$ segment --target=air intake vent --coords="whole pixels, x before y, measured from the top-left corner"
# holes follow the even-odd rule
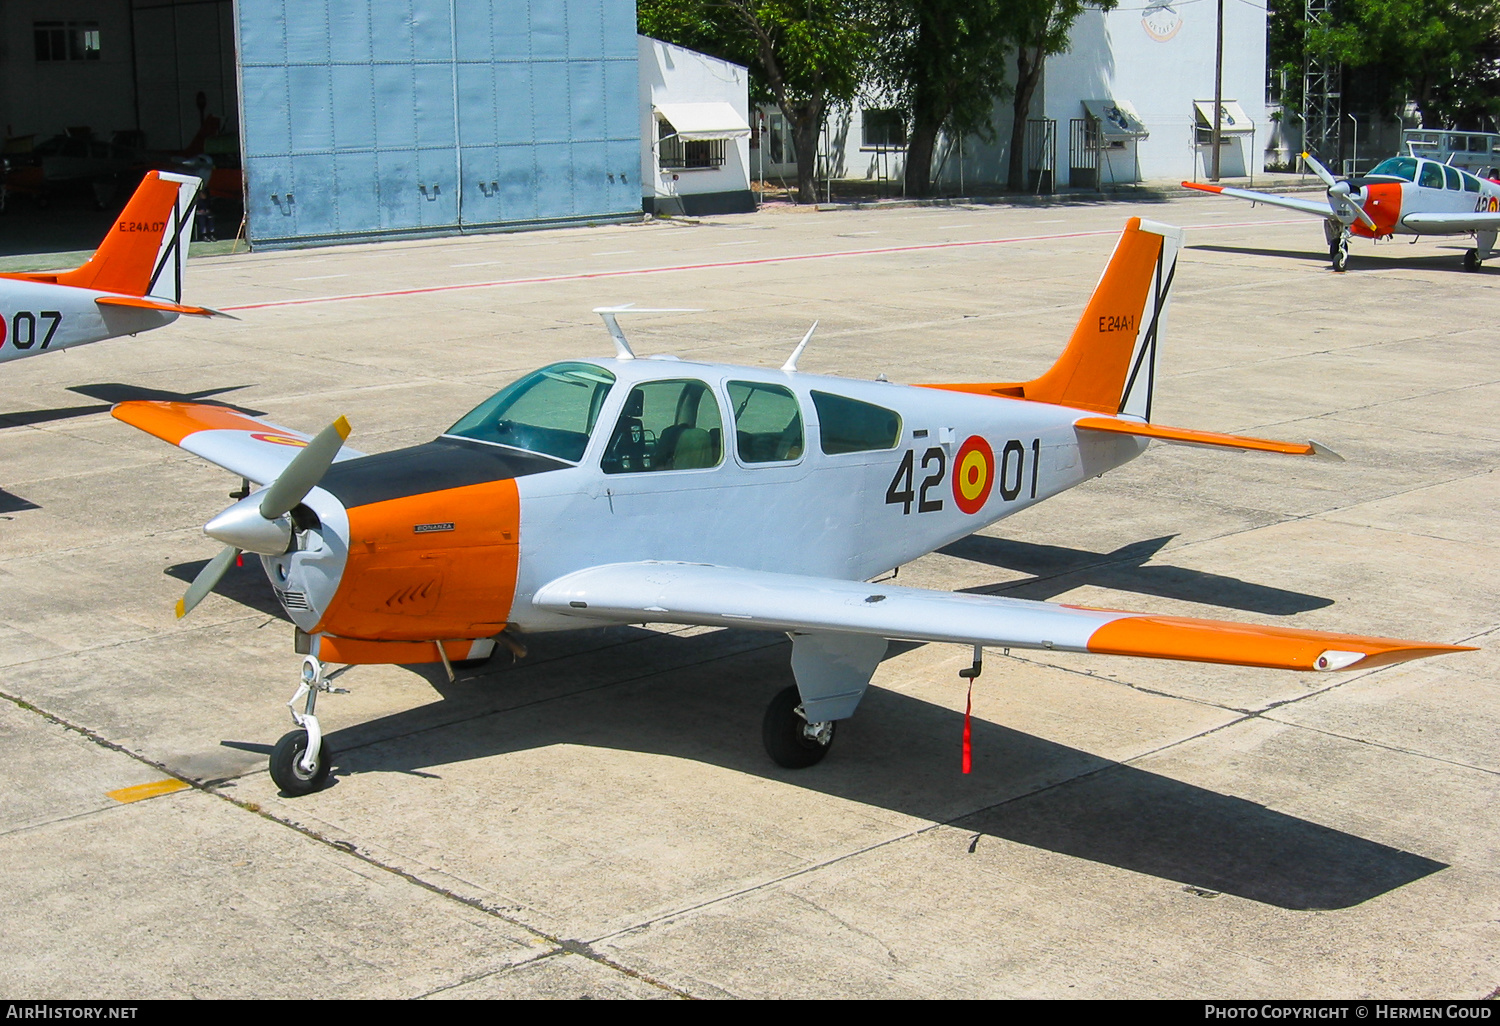
[[[278,588],[274,591],[278,599],[287,610],[306,610],[311,609],[304,593],[293,591],[284,591]]]

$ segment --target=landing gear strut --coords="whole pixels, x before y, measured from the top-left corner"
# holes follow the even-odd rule
[[[1464,256],[1464,268],[1468,271],[1476,271],[1480,269],[1482,261],[1476,249],[1469,249]]]
[[[763,739],[766,750],[774,762],[785,768],[795,769],[813,766],[823,759],[832,743],[836,725],[834,721],[809,722],[805,717],[801,695],[797,686],[791,685],[779,692],[768,705],[763,722]]]
[[[320,725],[315,713],[316,696],[320,692],[347,693],[347,689],[332,686],[330,682],[349,668],[344,668],[325,675],[320,660],[308,655],[304,660],[299,687],[287,704],[299,729],[287,733],[276,744],[269,761],[270,776],[284,794],[291,796],[307,795],[324,787],[328,778],[333,752],[324,742]],[[299,702],[303,707],[299,713]]]
[[[1332,269],[1336,272],[1343,272],[1347,269],[1349,236],[1346,232],[1341,232],[1338,237],[1330,242],[1330,258]]]

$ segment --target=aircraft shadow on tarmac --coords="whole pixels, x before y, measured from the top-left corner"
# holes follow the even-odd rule
[[[1442,255],[1398,256],[1390,255],[1394,245],[1383,245],[1372,250],[1351,250],[1349,266],[1350,271],[1356,271],[1362,267],[1385,269],[1396,268],[1418,270],[1431,270],[1437,267],[1461,267],[1461,255],[1456,251]],[[1184,247],[1188,249],[1238,255],[1251,255],[1298,259],[1325,264],[1329,262],[1328,252],[1324,250],[1287,250],[1264,248],[1200,244]]]
[[[28,510],[41,509],[40,505],[31,501],[0,488],[0,515],[9,514]]]
[[[28,426],[107,413],[114,404],[125,401],[140,400],[186,402],[201,402],[211,397],[249,387],[245,385],[206,389],[185,394],[117,383],[99,383],[84,385],[70,386],[68,390],[99,401],[89,405],[0,413],[0,429]],[[216,401],[212,405],[220,405],[253,416],[262,416],[264,412]]]
[[[937,550],[944,554],[1032,575],[1030,579],[966,590],[1031,599],[1046,600],[1088,583],[1116,590],[1273,615],[1289,615],[1332,605],[1332,599],[1247,582],[1231,577],[1166,565],[1144,565],[1173,539],[1172,535],[1131,543],[1108,553],[1029,543],[975,534]]]
[[[772,694],[790,682],[788,642],[763,634],[723,629],[682,637],[631,627],[536,636],[526,661],[448,682],[440,668],[412,667],[443,696],[440,700],[331,733],[334,778],[392,771],[440,779],[451,764],[548,747],[567,760],[569,745],[662,755],[785,782],[835,797],[975,832],[970,852],[987,836],[1172,881],[1206,894],[1230,894],[1290,910],[1336,909],[1355,905],[1446,868],[1442,863],[1294,816],[980,719],[973,720],[974,773],[958,773],[962,712],[873,686],[854,719],[844,722],[828,759],[810,770],[790,771],[775,766],[760,746],[760,717]],[[1004,687],[1005,660],[992,658],[979,688]],[[226,740],[225,747],[263,752],[264,746]]]

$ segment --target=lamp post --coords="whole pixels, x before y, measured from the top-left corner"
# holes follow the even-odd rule
[[[1357,120],[1354,114],[1349,113],[1345,115],[1350,119],[1353,124],[1353,155],[1351,163],[1351,168],[1349,173],[1358,175],[1357,159],[1358,125]]]
[[[1211,141],[1212,148],[1211,181],[1217,182],[1220,178],[1220,154],[1222,107],[1223,25],[1223,0],[1217,0],[1216,61],[1214,107],[1214,117]]]

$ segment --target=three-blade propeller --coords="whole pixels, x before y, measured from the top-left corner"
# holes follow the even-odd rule
[[[1351,196],[1351,187],[1348,179],[1338,179],[1320,162],[1309,153],[1303,152],[1302,157],[1315,174],[1326,186],[1330,203],[1334,209],[1340,216],[1340,220],[1347,225],[1358,219],[1372,229],[1376,229],[1376,223]]]
[[[210,536],[229,544],[200,571],[177,604],[176,615],[180,619],[193,609],[217,584],[243,550],[268,555],[280,555],[291,545],[293,525],[285,518],[319,482],[335,460],[351,430],[347,419],[341,416],[312,439],[292,460],[266,489],[243,499],[214,518],[203,530]]]

